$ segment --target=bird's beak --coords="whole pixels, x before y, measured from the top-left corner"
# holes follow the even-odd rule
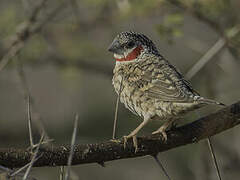
[[[113,39],[113,41],[110,46],[109,45],[108,51],[118,54],[123,54],[123,50],[119,42],[117,42],[119,41],[115,39],[114,41]]]

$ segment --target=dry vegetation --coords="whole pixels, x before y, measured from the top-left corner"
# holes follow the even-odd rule
[[[240,148],[238,128],[231,128],[239,124],[240,115],[239,94],[240,85],[239,80],[240,33],[239,14],[240,2],[236,0],[200,0],[196,1],[188,0],[152,0],[148,1],[120,0],[82,0],[57,1],[41,0],[24,0],[20,1],[0,1],[0,97],[1,101],[0,118],[0,179],[113,179],[158,179],[162,178],[207,180],[217,178],[205,141],[198,141],[229,129],[230,130],[212,138],[215,152],[217,155],[222,179],[238,179],[240,164],[239,152]],[[146,136],[157,124],[150,124],[139,140],[141,149],[135,154],[131,142],[125,150],[121,142],[110,141],[114,116],[116,96],[111,85],[112,69],[114,65],[113,59],[106,49],[114,36],[123,30],[134,30],[148,35],[157,45],[161,53],[181,70],[203,96],[216,99],[229,105],[225,108],[217,111],[215,107],[210,107],[200,111],[198,116],[193,113],[187,116],[182,123],[186,124],[168,132],[169,138],[166,143],[162,142],[161,136]],[[138,119],[120,105],[116,136],[120,138],[136,126]],[[126,161],[104,162],[127,157]],[[128,159],[128,158],[150,155],[142,159]],[[53,168],[33,167],[35,166],[60,166]],[[181,148],[176,147],[190,143],[195,143]],[[71,166],[86,163],[94,164]],[[157,164],[163,171],[159,171]],[[157,153],[165,151],[162,155]]]

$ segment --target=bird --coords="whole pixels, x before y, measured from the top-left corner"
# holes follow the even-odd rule
[[[165,142],[167,138],[166,130],[170,127],[181,117],[186,113],[205,106],[208,105],[225,105],[222,103],[200,96],[198,92],[194,90],[190,82],[186,80],[179,70],[160,54],[152,40],[151,40],[146,36],[144,34],[132,31],[126,31],[118,34],[114,39],[108,49],[113,55],[116,62],[114,66],[112,83],[120,99],[121,103],[134,114],[141,117],[144,120],[128,135],[123,137],[125,148],[128,139],[132,138],[136,153],[138,149],[137,138],[137,133],[147,124],[151,121],[156,120],[161,121],[162,124],[158,130],[152,132],[152,134],[156,134],[161,133]]]

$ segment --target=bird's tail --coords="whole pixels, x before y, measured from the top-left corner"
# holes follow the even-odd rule
[[[207,104],[217,105],[226,106],[226,105],[220,102],[213,100],[201,97],[197,100],[202,103]]]

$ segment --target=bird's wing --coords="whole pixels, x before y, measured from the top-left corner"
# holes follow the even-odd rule
[[[144,84],[142,88],[139,88],[150,98],[154,98],[162,101],[179,102],[190,102],[194,101],[194,96],[198,95],[198,93],[194,91],[189,82],[184,79],[183,78],[183,77],[177,69],[173,66],[166,62],[167,63],[161,64],[156,64],[151,68],[146,68],[143,75],[141,76],[141,80]]]

